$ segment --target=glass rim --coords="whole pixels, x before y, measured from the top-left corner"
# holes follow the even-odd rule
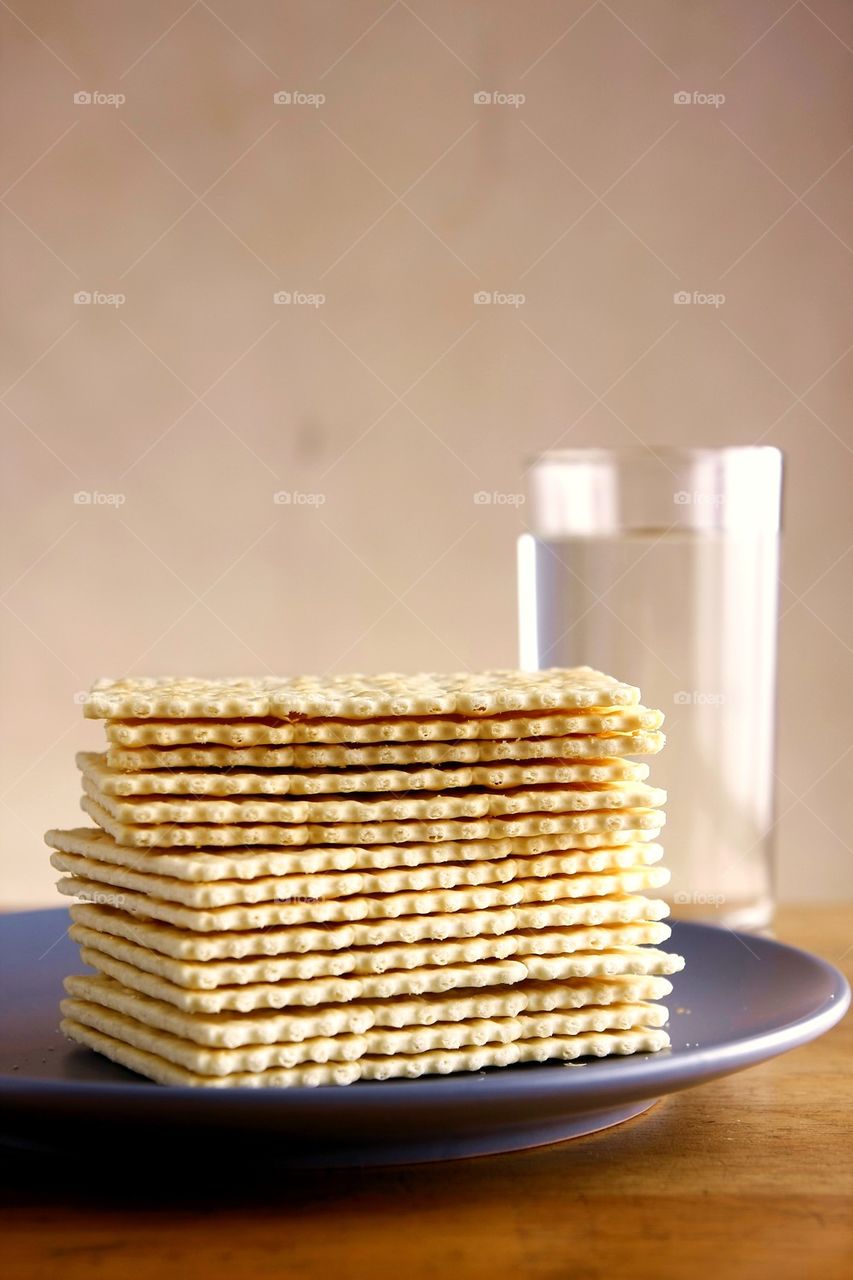
[[[708,446],[661,445],[657,446],[639,444],[612,447],[596,446],[579,446],[550,449],[528,456],[527,470],[540,464],[603,461],[635,460],[640,457],[646,457],[652,460],[666,459],[688,461],[693,459],[729,456],[733,455],[744,456],[748,454],[772,456],[784,460],[784,451],[777,446],[760,444]]]

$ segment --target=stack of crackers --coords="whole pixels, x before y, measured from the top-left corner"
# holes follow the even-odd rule
[[[659,948],[669,935],[666,904],[653,894],[668,881],[659,842],[664,794],[647,783],[648,767],[628,758],[660,750],[662,713],[641,706],[639,690],[587,667],[528,673],[257,679],[132,679],[97,682],[85,704],[85,715],[106,721],[107,751],[79,754],[84,809],[96,826],[46,833],[61,892],[75,898],[70,933],[94,973],[67,978],[62,1028],[69,1037],[158,1082],[181,1085],[264,1086],[336,1084],[661,1049],[668,1044],[662,1000],[683,960]]]

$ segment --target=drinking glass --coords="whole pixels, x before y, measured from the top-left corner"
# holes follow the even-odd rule
[[[644,705],[665,711],[667,746],[651,763],[651,780],[667,789],[666,859],[673,876],[667,893],[675,915],[756,930],[770,925],[773,909],[774,719],[782,454],[775,447],[661,448],[560,450],[541,455],[529,466],[530,532],[521,535],[518,545],[520,661],[525,670],[587,664],[640,687]]]

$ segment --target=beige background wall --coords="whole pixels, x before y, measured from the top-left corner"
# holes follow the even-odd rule
[[[848,896],[853,886],[850,727],[851,374],[853,370],[853,5],[836,0],[514,2],[401,1],[61,3],[14,0],[0,10],[5,49],[2,234],[5,253],[3,364],[3,900],[7,906],[54,900],[41,830],[76,821],[75,749],[101,737],[80,719],[79,694],[97,674],[468,667],[515,662],[514,544],[525,511],[472,502],[475,490],[517,491],[522,457],[553,444],[773,442],[787,450],[789,470],[781,636],[780,893],[789,898]],[[726,294],[721,307],[673,305],[679,289]],[[523,307],[474,305],[477,290],[525,294]],[[323,305],[273,303],[275,291],[326,295]],[[275,105],[274,92],[326,95],[323,104]],[[125,296],[124,305],[74,304],[77,291]],[[476,93],[524,94],[523,104],[473,102]],[[322,496],[322,504],[273,502],[279,491]],[[125,95],[122,104],[73,102],[79,94]],[[118,502],[74,503],[77,492],[121,496]],[[692,94],[725,95],[724,103],[692,102]]]

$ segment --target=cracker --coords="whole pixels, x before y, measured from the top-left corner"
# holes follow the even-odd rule
[[[498,960],[461,961],[442,965],[429,964],[381,973],[316,975],[309,979],[250,980],[253,970],[249,964],[239,973],[240,961],[221,971],[247,980],[210,987],[191,987],[107,953],[99,947],[81,947],[81,961],[124,985],[188,1012],[218,1014],[227,1011],[249,1012],[261,1009],[286,1009],[342,1003],[359,1000],[442,993],[469,987],[496,988],[530,980],[551,985],[589,976],[625,977],[630,974],[660,976],[679,971],[684,959],[649,946],[665,939],[670,931],[664,924],[623,925],[619,928],[577,929],[573,940],[579,950],[562,955],[538,956],[519,955]],[[188,967],[177,975],[185,979],[193,975]]]
[[[479,937],[396,944],[272,957],[201,961],[178,960],[123,937],[97,931],[79,924],[72,924],[68,935],[78,944],[182,987],[197,990],[213,990],[217,987],[381,973],[438,966],[517,958],[526,963],[527,957],[574,955],[579,942],[584,943],[587,935],[574,933],[569,929],[521,930],[517,932]]]
[[[344,922],[371,919],[392,919],[401,916],[440,914],[514,905],[522,900],[522,892],[516,884],[471,887],[451,890],[380,895],[358,895],[337,899],[300,898],[270,903],[242,904],[218,908],[198,909],[155,898],[127,889],[115,892],[103,882],[86,880],[81,877],[61,877],[56,886],[62,894],[83,900],[117,905],[130,913],[179,925],[198,932],[242,931],[279,926]],[[542,886],[543,880],[535,880],[534,884]]]
[[[521,878],[558,875],[573,875],[584,872],[614,871],[649,866],[658,863],[663,856],[663,847],[659,844],[650,842],[624,845],[612,848],[603,848],[589,852],[581,851],[556,851],[535,855],[519,855],[514,861],[518,869],[516,874]]]
[[[57,870],[111,886],[130,889],[157,898],[199,908],[213,908],[230,905],[295,900],[308,897],[315,899],[344,897],[353,895],[441,889],[509,882],[517,874],[518,866],[514,859],[383,870],[375,872],[336,872],[228,881],[200,882],[171,877],[71,854],[53,853],[50,861]],[[636,880],[637,888],[654,882]],[[664,882],[657,878],[655,886]]]
[[[180,1035],[207,1047],[234,1048],[249,1045],[300,1042],[311,1038],[363,1033],[371,1028],[407,1028],[480,1019],[513,1018],[524,1011],[533,1015],[568,1011],[593,1006],[607,1006],[654,1002],[669,996],[673,986],[666,978],[650,976],[623,976],[601,979],[575,979],[561,984],[526,981],[512,987],[367,1001],[287,1010],[258,1010],[248,1014],[229,1012],[216,1014],[184,1013],[171,1004],[136,991],[101,973],[67,977],[64,986],[70,996],[88,1000],[136,1018],[154,1028]]]
[[[619,760],[591,763],[504,764],[431,768],[371,770],[348,768],[334,770],[304,770],[300,772],[172,770],[121,772],[108,767],[105,754],[78,752],[76,764],[103,795],[118,796],[305,796],[335,797],[352,793],[431,792],[477,787],[504,789],[545,785],[592,785],[645,781],[649,766]]]
[[[626,831],[659,831],[666,819],[660,809],[637,808],[552,815],[536,813],[469,820],[312,824],[191,824],[157,823],[148,825],[116,819],[90,795],[82,795],[80,803],[82,809],[120,844],[136,847],[226,847],[258,845],[296,846],[337,844],[358,845],[504,839],[511,837],[549,836],[571,832],[580,835]]]
[[[530,1038],[495,1047],[488,1045],[472,1049],[452,1050],[384,1058],[367,1056],[355,1063],[361,1080],[387,1080],[397,1078],[415,1078],[430,1074],[450,1074],[462,1070],[469,1071],[524,1062],[570,1061],[585,1057],[625,1056],[639,1052],[657,1052],[669,1046],[670,1038],[664,1029],[637,1027],[621,1031],[588,1032],[577,1036],[554,1036],[546,1039]],[[214,1078],[198,1076],[199,1080]]]
[[[263,823],[308,824],[377,823],[412,820],[435,821],[550,812],[561,813],[660,807],[666,800],[666,792],[642,782],[614,783],[596,787],[581,785],[520,787],[498,792],[466,787],[448,794],[374,796],[288,800],[222,795],[210,800],[190,797],[117,796],[104,792],[91,772],[83,772],[83,790],[115,820],[137,824],[180,823],[248,824]]]
[[[511,909],[460,912],[441,916],[427,916],[339,925],[269,928],[259,932],[242,932],[201,934],[169,924],[143,918],[109,905],[79,902],[70,906],[71,919],[90,928],[129,939],[176,958],[197,960],[302,954],[310,952],[340,950],[352,947],[381,945],[394,942],[415,942],[507,933],[515,927],[515,917]]]
[[[283,717],[364,718],[444,715],[487,716],[507,711],[556,710],[606,706],[629,706],[639,702],[639,690],[587,666],[531,672],[500,670],[473,673],[350,675],[211,679],[180,677],[98,679],[84,703],[84,716],[97,719],[146,718],[184,719],[188,718]]]
[[[181,986],[201,990],[211,990],[219,986],[263,982],[267,983],[388,972],[437,965],[471,963],[481,960],[509,959],[519,948],[517,935],[507,934],[409,944],[404,943],[256,959],[193,962],[174,959],[124,939],[73,924],[68,932],[74,941]]]
[[[663,722],[663,712],[635,705],[629,710],[618,707],[601,708],[593,712],[550,713],[537,716],[512,714],[479,718],[399,717],[360,721],[329,718],[282,721],[274,718],[227,720],[190,719],[164,720],[111,719],[105,725],[108,741],[122,747],[216,744],[232,747],[243,747],[297,744],[356,744],[429,742],[439,744],[475,740],[522,740],[658,730]]]
[[[213,1047],[234,1048],[249,1044],[268,1044],[282,1041],[297,1042],[311,1038],[361,1033],[378,1024],[375,1010],[382,1008],[384,1002],[352,1001],[343,1004],[291,1009],[286,1014],[275,1010],[259,1010],[251,1013],[187,1014],[170,1004],[124,986],[113,978],[98,974],[68,977],[64,985],[70,995],[90,1000],[138,1018],[159,1029],[184,1034],[197,1043]],[[525,1004],[525,996],[505,995],[489,999],[488,993],[477,992],[460,1001],[461,1017],[486,1016],[514,1016]],[[419,1020],[409,1013],[423,1004],[430,1009],[426,997],[385,1002],[399,1008],[394,1017],[403,1017],[402,1026]],[[438,997],[453,1009],[453,997]],[[508,987],[506,993],[514,993],[516,988]]]
[[[651,729],[638,731],[516,739],[381,743],[377,745],[335,744],[231,747],[212,743],[190,746],[145,747],[108,746],[105,760],[111,769],[130,771],[189,768],[214,769],[366,767],[403,768],[416,765],[479,764],[503,762],[586,760],[613,763],[614,758],[658,753],[665,743],[665,734]],[[127,727],[119,723],[107,725],[108,735],[124,732]],[[140,730],[149,735],[153,726],[140,725]],[[210,722],[198,722],[206,734]],[[171,733],[173,726],[167,723],[165,731]]]
[[[131,1046],[120,1039],[66,1017],[60,1027],[68,1038],[97,1051],[111,1060],[159,1083],[180,1086],[235,1087],[294,1087],[352,1083],[359,1079],[383,1080],[398,1077],[414,1078],[426,1074],[446,1074],[459,1071],[474,1071],[526,1061],[571,1060],[579,1057],[659,1051],[670,1043],[663,1029],[646,1030],[641,1028],[614,1032],[591,1032],[577,1037],[556,1037],[546,1040],[517,1041],[507,1044],[393,1057],[367,1057],[348,1063],[307,1064],[291,1068],[277,1068],[258,1073],[240,1072],[224,1076],[205,1076],[168,1062],[157,1054]],[[116,1021],[113,1028],[122,1035],[121,1021]]]
[[[376,1027],[401,1027],[409,1025],[427,1025],[471,1018],[513,1017],[524,1011],[536,1012],[565,1011],[592,1005],[633,1002],[652,1002],[664,999],[672,990],[672,985],[666,978],[644,974],[622,974],[606,978],[575,978],[558,984],[526,980],[511,987],[427,994],[412,998],[404,996],[371,1002],[355,1002],[356,1006],[368,1009]],[[253,1020],[260,1019],[266,1034],[278,1034],[275,1019],[285,1019],[284,1031],[290,1029],[287,1020],[298,1012],[305,1016],[312,1011],[321,1016],[324,1010],[313,1011],[295,1010],[286,1014],[268,1011],[247,1015],[222,1014],[209,1017],[193,1015],[191,1022],[195,1032],[199,1026],[222,1028],[224,1022],[231,1027],[233,1018],[253,1038],[256,1034]],[[600,956],[589,956],[590,964],[599,962]],[[353,1006],[327,1006],[343,1010]]]
[[[484,961],[442,966],[429,966],[380,974],[351,975],[228,986],[207,990],[181,987],[167,980],[111,958],[96,949],[82,948],[81,961],[127,986],[166,1001],[186,1011],[218,1012],[225,1010],[249,1011],[259,1008],[283,1008],[341,1003],[356,999],[370,999],[448,991],[460,988],[506,986],[521,981],[528,976],[525,964],[516,960]]]
[[[121,846],[101,828],[79,828],[65,831],[51,830],[44,835],[47,844],[58,851],[148,873],[192,881],[259,881],[279,877],[351,870],[378,870],[407,867],[429,869],[441,876],[442,866],[472,861],[486,865],[512,858],[523,875],[570,874],[655,864],[662,858],[662,847],[648,838],[654,833],[635,833],[637,841],[608,846],[608,836],[560,836],[420,845],[375,845],[362,848],[339,846],[302,851],[267,849],[214,851],[197,850],[172,852],[167,848],[151,850]],[[452,871],[450,879],[437,881],[443,888],[459,882]],[[631,832],[618,832],[616,837],[630,836]],[[582,842],[581,850],[573,846]]]
[[[573,943],[577,949],[619,947],[623,942],[620,923],[567,933],[578,907],[549,904],[537,909],[516,907],[315,926],[270,927],[259,931],[200,933],[175,925],[141,917],[111,905],[81,901],[69,906],[73,922],[104,933],[122,937],[178,959],[205,960],[290,955],[384,945],[499,935],[526,929],[536,930],[535,941],[543,938],[547,929],[560,929],[566,932],[566,950]],[[669,936],[668,927],[655,924],[655,937],[632,933],[627,943],[658,942]],[[665,904],[657,903],[657,910],[666,912]],[[528,922],[534,913],[539,923]]]
[[[497,885],[463,886],[455,889],[374,894],[356,894],[341,898],[292,897],[275,901],[210,908],[188,907],[179,902],[171,902],[129,889],[113,894],[111,885],[77,876],[62,876],[56,886],[62,894],[97,903],[114,896],[117,905],[131,913],[180,925],[199,932],[263,929],[272,926],[332,923],[440,914],[533,904],[562,902],[566,912],[578,912],[578,923],[598,923],[638,918],[646,911],[660,911],[660,901],[630,894],[614,895],[614,877],[606,877],[609,886],[597,897],[583,897],[578,894],[578,880],[589,881],[594,877],[535,877]],[[525,922],[524,927],[539,927]]]
[[[202,909],[280,901],[335,898],[359,895],[411,893],[506,883],[527,878],[527,866],[513,859],[365,872],[349,872],[268,878],[251,881],[196,882],[139,871],[71,854],[55,852],[49,860],[56,870],[108,887],[127,888],[154,898]],[[535,859],[532,878],[560,881],[562,897],[589,897],[617,892],[632,893],[664,886],[670,878],[667,868],[632,866],[607,872],[560,874],[563,865],[558,854],[549,859]]]
[[[572,953],[563,955],[526,955],[518,957],[525,967],[530,979],[548,983],[565,981],[579,975],[575,957]],[[668,926],[658,923],[638,927],[645,940],[654,943],[665,940],[672,933]],[[673,973],[681,970],[684,966],[683,958],[674,953],[660,953],[668,956],[672,964],[672,968],[655,970],[661,973],[666,972]]]
[[[88,997],[73,994],[61,1002],[62,1015],[107,1034],[113,1034],[128,1045],[155,1053],[168,1061],[203,1075],[223,1076],[245,1071],[262,1072],[274,1067],[290,1068],[306,1062],[324,1063],[357,1060],[369,1055],[398,1056],[483,1045],[504,1044],[526,1039],[581,1035],[591,1031],[629,1030],[636,1026],[657,1027],[666,1022],[666,1010],[651,1004],[623,1004],[564,1012],[521,1014],[514,1018],[480,1019],[395,1029],[372,1028],[361,1034],[349,1034],[230,1048],[201,1046],[186,1036],[187,1015],[176,1015],[181,1028],[174,1031],[156,1027],[144,1018],[143,999],[129,992],[123,1011],[99,1001],[97,988]]]
[[[524,999],[524,1010],[531,1012],[565,1011],[590,1006],[639,1002],[655,1002],[665,999],[673,990],[672,984],[666,977],[637,973],[621,973],[611,977],[587,978],[572,978],[559,982],[546,982],[530,979],[508,991],[520,991]],[[449,1003],[453,1002],[450,997],[439,997]],[[669,957],[675,961],[681,957]]]

